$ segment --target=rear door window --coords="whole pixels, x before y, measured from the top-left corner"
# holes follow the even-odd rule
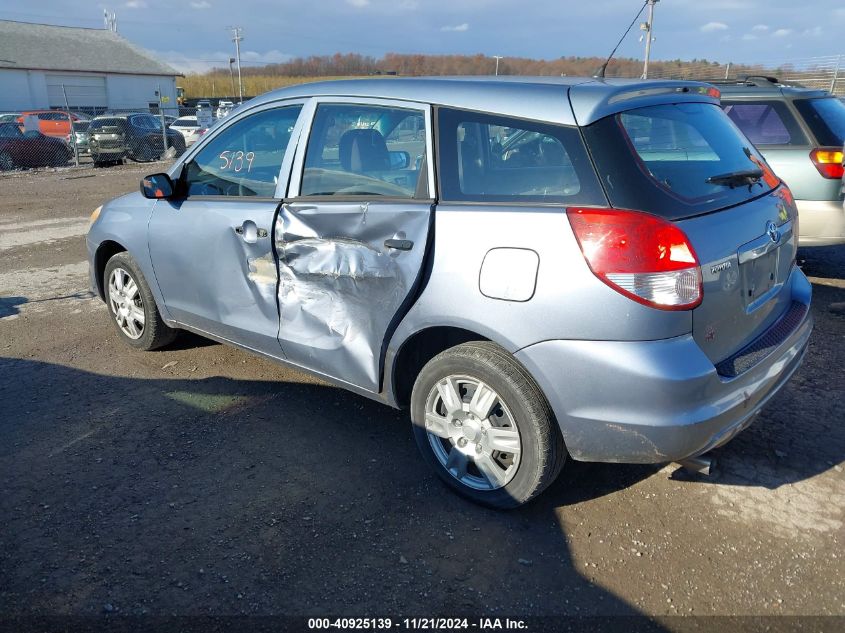
[[[785,103],[781,101],[746,101],[728,102],[723,99],[722,106],[729,117],[756,146],[783,145],[794,145],[801,146],[809,144],[794,117]]]
[[[716,104],[692,102],[660,105],[636,109],[605,118],[585,128],[584,133],[612,206],[650,212],[671,219],[678,219],[717,210],[742,203],[771,191],[779,182],[756,149]]]
[[[468,111],[440,108],[438,112],[439,148],[439,171],[442,198],[447,201],[564,203],[573,204],[601,204],[605,202],[580,136],[576,128]]]
[[[420,191],[420,197],[428,198],[428,193],[421,180],[425,178],[426,137],[424,112],[419,110],[360,104],[320,104],[317,109],[307,147],[301,190],[301,196],[381,196],[399,198],[414,198]]]
[[[806,99],[795,100],[794,105],[801,114],[817,139],[818,143],[822,146],[840,147],[845,143],[845,104],[833,96],[828,98]]]

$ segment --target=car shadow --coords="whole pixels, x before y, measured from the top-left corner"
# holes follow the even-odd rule
[[[20,310],[18,308],[22,305],[28,303],[27,297],[15,296],[9,297],[0,297],[0,318],[2,318],[19,314]]]
[[[214,377],[195,379],[148,379],[108,376],[33,360],[0,358],[0,421],[0,517],[0,567],[4,578],[0,612],[8,614],[141,615],[190,614],[409,615],[638,616],[638,609],[578,572],[558,516],[568,505],[614,493],[655,473],[655,468],[569,463],[562,478],[536,502],[513,512],[498,512],[473,505],[450,492],[426,467],[418,455],[406,414],[333,387],[313,384]],[[648,630],[664,630],[651,621]]]

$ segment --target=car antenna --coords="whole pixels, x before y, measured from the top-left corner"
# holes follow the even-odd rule
[[[648,3],[648,0],[646,0],[635,17],[614,48],[606,60],[597,70],[592,77],[604,79],[607,67],[621,44],[641,15]]]

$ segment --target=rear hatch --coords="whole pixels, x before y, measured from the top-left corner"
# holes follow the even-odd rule
[[[789,191],[777,178],[754,147],[715,104],[690,102],[652,106],[631,110],[601,120],[583,130],[611,204],[617,208],[642,211],[672,222],[685,232],[701,266],[703,290],[701,303],[692,310],[692,334],[712,363],[719,364],[745,348],[791,310],[792,298],[789,282],[797,247],[797,211]]]
[[[810,198],[821,200],[838,200],[842,191],[842,183],[845,172],[843,168],[843,146],[845,142],[845,103],[835,97],[829,96],[818,98],[793,99],[793,104],[813,134],[817,147],[809,155],[813,165],[826,184],[822,189],[826,194],[821,197]]]

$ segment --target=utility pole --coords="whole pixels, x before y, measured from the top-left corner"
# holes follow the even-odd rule
[[[648,15],[647,22],[642,23],[640,27],[645,33],[645,52],[644,67],[642,76],[643,80],[648,78],[648,73],[651,49],[651,45],[653,40],[652,31],[653,31],[654,5],[660,0],[647,0],[646,4],[648,5]]]
[[[493,57],[494,57],[496,61],[495,66],[495,75],[498,76],[499,66],[499,60],[503,59],[503,56],[494,55]]]
[[[233,70],[233,66],[231,66],[235,63],[236,59],[230,57],[229,60],[230,79],[231,83],[231,95],[234,99],[235,91],[234,77]]]
[[[238,84],[239,102],[243,103],[243,92],[240,57],[240,43],[243,39],[242,33],[243,31],[242,27],[238,26],[230,27],[232,34],[232,40],[235,44],[236,50],[236,58],[238,77]]]

